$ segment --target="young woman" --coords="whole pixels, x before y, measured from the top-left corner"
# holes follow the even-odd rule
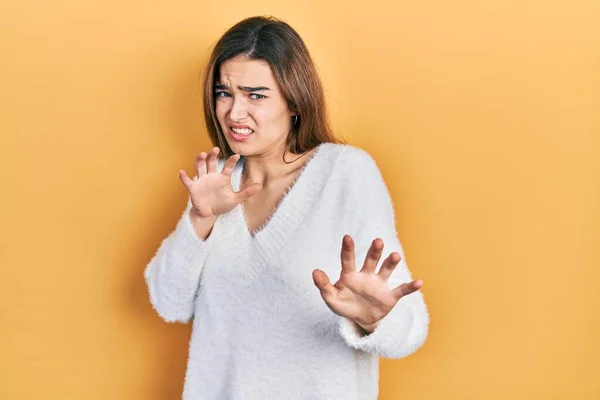
[[[204,109],[207,127],[214,149],[197,155],[193,180],[181,169],[180,178],[190,194],[187,207],[173,232],[164,240],[145,271],[151,303],[165,321],[194,321],[183,398],[188,400],[221,399],[265,400],[270,399],[375,400],[378,392],[378,357],[401,358],[413,353],[426,341],[429,317],[420,289],[423,282],[411,278],[397,234],[392,200],[377,165],[367,152],[337,140],[329,127],[321,83],[304,42],[288,24],[273,18],[251,17],[233,26],[216,44],[204,76]]]

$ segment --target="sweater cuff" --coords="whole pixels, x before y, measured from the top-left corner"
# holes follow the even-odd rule
[[[183,259],[190,261],[200,260],[204,258],[207,248],[211,242],[212,233],[206,240],[202,240],[196,233],[189,214],[192,207],[188,206],[177,224],[173,237],[173,244],[178,255],[179,253]]]
[[[408,338],[413,319],[413,314],[402,302],[398,302],[389,314],[380,320],[374,331],[367,335],[361,337],[362,329],[352,320],[344,317],[340,317],[338,326],[341,336],[348,345],[353,348],[368,353],[388,358],[398,358],[397,350],[402,347],[404,341]]]

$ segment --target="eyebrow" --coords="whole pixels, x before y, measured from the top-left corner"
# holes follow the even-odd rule
[[[246,86],[238,86],[238,89],[243,90],[241,91],[247,92],[266,91],[271,90],[270,88],[263,86],[254,87]],[[215,90],[225,90],[229,89],[228,85],[218,84],[216,85],[215,86]]]

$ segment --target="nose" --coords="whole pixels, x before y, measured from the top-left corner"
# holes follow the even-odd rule
[[[230,117],[232,121],[240,121],[244,119],[247,115],[247,112],[245,103],[243,98],[235,97],[234,96],[232,107],[230,111]]]

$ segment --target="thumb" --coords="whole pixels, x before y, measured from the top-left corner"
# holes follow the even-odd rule
[[[247,199],[253,196],[261,190],[262,190],[262,185],[258,183],[253,183],[242,190],[236,193],[236,197],[239,204],[243,202]]]
[[[313,271],[312,275],[314,283],[317,287],[323,294],[336,295],[336,288],[331,284],[329,279],[326,273],[321,270],[317,269]]]

